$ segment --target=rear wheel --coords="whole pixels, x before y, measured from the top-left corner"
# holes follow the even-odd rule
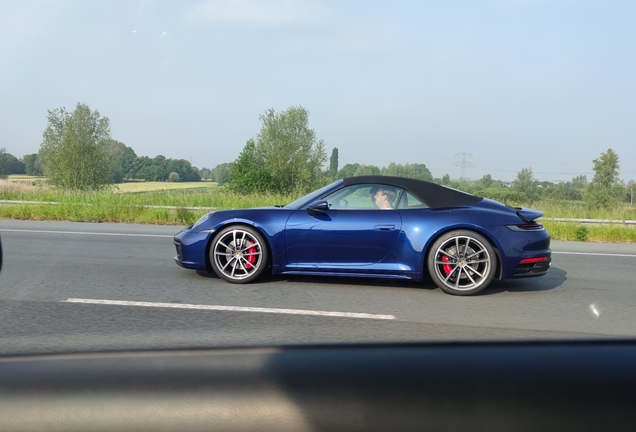
[[[435,284],[445,292],[455,295],[473,295],[485,289],[493,279],[496,269],[496,259],[494,250],[488,241],[482,236],[472,231],[464,230],[457,230],[445,234],[435,241],[431,247],[428,257],[428,271]]]
[[[244,226],[229,226],[220,231],[213,240],[209,251],[210,261],[213,270],[220,278],[233,283],[250,283],[259,277],[266,267],[268,256],[267,246],[263,237],[255,228]]]

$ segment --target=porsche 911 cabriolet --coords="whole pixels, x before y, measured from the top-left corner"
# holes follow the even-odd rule
[[[361,176],[339,180],[283,206],[214,211],[206,214],[174,237],[177,254],[174,261],[184,268],[214,272],[221,278],[232,283],[250,283],[268,270],[273,274],[295,274],[327,276],[350,276],[423,280],[427,274],[440,289],[453,295],[473,295],[486,288],[494,278],[507,279],[545,275],[551,264],[550,235],[537,220],[544,212],[530,209],[510,207],[495,201],[429,182],[406,178],[382,176]]]

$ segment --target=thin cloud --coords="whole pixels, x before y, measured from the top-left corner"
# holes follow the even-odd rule
[[[237,25],[267,27],[284,27],[305,24],[315,20],[325,13],[320,4],[313,0],[209,0],[201,2],[193,7],[188,11],[187,16],[190,21],[206,24]]]

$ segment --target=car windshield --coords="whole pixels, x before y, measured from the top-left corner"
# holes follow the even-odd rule
[[[296,209],[305,204],[308,204],[315,200],[320,198],[324,196],[326,192],[332,190],[338,184],[342,181],[337,181],[335,182],[299,198],[284,206],[283,208]]]
[[[3,257],[0,279],[0,355],[154,349],[428,341],[524,340],[636,337],[636,212],[633,204],[636,173],[636,2],[505,0],[396,1],[276,0],[17,0],[0,2],[0,235]]]

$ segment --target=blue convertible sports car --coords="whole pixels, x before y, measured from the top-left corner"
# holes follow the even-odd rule
[[[504,279],[545,275],[551,263],[550,236],[540,223],[534,221],[544,213],[536,210],[509,207],[495,201],[479,197],[433,183],[405,178],[382,176],[363,176],[339,180],[284,206],[209,212],[173,238],[177,250],[176,263],[186,269],[213,270],[220,278],[233,283],[251,283],[269,268],[273,274],[289,274],[374,277],[422,280],[428,273],[436,285],[449,294],[462,295],[476,294],[488,286],[493,278]]]

